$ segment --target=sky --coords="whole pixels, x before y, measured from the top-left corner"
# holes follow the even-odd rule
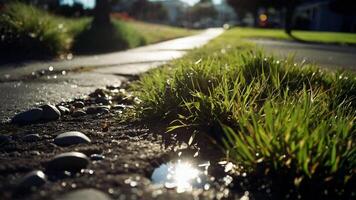
[[[67,4],[72,5],[74,1],[80,2],[83,3],[85,9],[86,8],[93,8],[95,4],[95,0],[61,0],[61,2],[59,3],[63,4]]]
[[[82,2],[85,8],[93,8],[95,4],[95,0],[77,0],[75,1]],[[180,0],[187,3],[191,5],[193,5],[199,1],[200,0]],[[61,4],[67,4],[72,5],[75,0],[61,0]],[[221,3],[222,0],[213,0],[213,2],[217,4]],[[153,1],[155,0],[151,0]]]

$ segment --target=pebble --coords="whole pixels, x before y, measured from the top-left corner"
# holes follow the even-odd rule
[[[41,106],[42,110],[43,110],[41,119],[46,121],[50,121],[57,120],[60,118],[61,114],[61,113],[55,106],[48,104]]]
[[[80,189],[78,190],[72,191],[59,196],[60,197],[55,198],[55,200],[110,200],[111,198],[106,194],[98,190],[94,189]]]
[[[4,135],[0,135],[0,144],[8,144],[11,140],[9,136]]]
[[[96,98],[96,103],[106,105],[111,105],[112,103],[112,101],[105,97],[100,97]]]
[[[73,112],[72,115],[74,117],[78,117],[83,116],[87,115],[85,114],[87,113],[81,110],[77,110]]]
[[[107,113],[109,113],[110,106],[91,106],[93,107],[89,107],[86,109],[86,113],[89,114]]]
[[[110,92],[109,90],[105,89],[96,89],[96,90],[88,96],[93,97],[103,97],[107,96]]]
[[[36,122],[40,120],[42,116],[43,110],[40,108],[36,108],[25,111],[15,115],[12,119],[12,123],[19,124],[28,124]]]
[[[30,155],[35,156],[41,155],[42,154],[38,151],[30,151],[30,153],[29,151]]]
[[[28,189],[37,188],[41,186],[46,183],[47,179],[45,174],[41,171],[39,170],[34,171],[30,172],[20,179],[18,183],[18,188],[28,190]]]
[[[86,109],[86,113],[89,114],[96,114],[97,112],[97,107],[89,107],[87,108]]]
[[[71,111],[67,108],[63,106],[59,106],[57,107],[59,111],[60,111],[62,115],[67,114],[71,113],[69,112]]]
[[[39,134],[29,134],[25,136],[21,139],[25,142],[35,142],[39,140],[40,138]]]
[[[101,109],[100,113],[105,114],[109,114],[110,113],[109,109]]]
[[[105,87],[110,90],[120,89],[121,83],[119,84],[109,85]]]
[[[81,101],[77,101],[73,103],[73,106],[77,108],[83,108],[84,107],[84,103]]]
[[[72,132],[66,132],[59,135],[54,139],[54,143],[59,146],[68,146],[83,143],[90,143],[91,141],[86,135],[80,132],[74,131],[70,131]]]
[[[105,156],[100,154],[93,154],[90,156],[91,160],[96,161],[105,159]]]
[[[89,163],[89,159],[85,154],[78,152],[66,152],[68,153],[63,153],[56,156],[49,162],[48,161],[47,169],[51,170],[62,171],[78,171],[82,169],[86,168]]]
[[[120,104],[112,106],[112,109],[117,110],[125,110],[123,109],[127,108],[127,106],[122,104]]]

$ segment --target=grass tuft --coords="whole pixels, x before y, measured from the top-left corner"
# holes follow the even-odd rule
[[[25,55],[38,57],[45,54],[48,55],[55,55],[66,50],[69,45],[68,35],[65,30],[66,29],[60,27],[54,17],[32,6],[25,5],[20,3],[9,3],[5,8],[0,17],[0,22],[1,26],[0,31],[1,38],[0,49],[1,53],[9,56],[14,55]]]
[[[356,75],[345,72],[336,72],[296,63],[290,58],[279,60],[258,50],[254,50],[247,44],[241,43],[236,29],[227,32],[203,48],[192,52],[184,58],[176,61],[162,68],[154,70],[144,76],[131,87],[139,98],[143,101],[139,108],[142,117],[151,117],[174,119],[171,129],[182,127],[189,127],[207,130],[216,139],[221,142],[229,158],[237,164],[244,167],[248,173],[262,177],[270,177],[275,182],[283,180],[278,187],[286,185],[301,191],[302,195],[308,195],[305,188],[314,187],[316,195],[324,195],[326,189],[334,187],[328,194],[330,198],[335,196],[352,195],[345,190],[355,182],[356,153],[355,142],[356,129],[354,122],[356,115]]]

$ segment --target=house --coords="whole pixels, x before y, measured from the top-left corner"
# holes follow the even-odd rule
[[[300,29],[304,29],[320,31],[347,32],[356,32],[356,15],[349,15],[337,13],[331,10],[330,5],[331,0],[309,0],[303,4],[298,7],[296,11],[297,15],[295,20],[296,28]]]

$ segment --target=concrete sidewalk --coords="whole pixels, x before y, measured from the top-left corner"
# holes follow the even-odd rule
[[[125,51],[106,54],[86,56],[75,56],[73,60],[30,62],[25,63],[0,66],[0,107],[0,121],[5,121],[12,117],[15,113],[43,103],[51,103],[55,104],[64,101],[83,96],[91,92],[97,88],[120,83],[126,80],[127,76],[137,75],[159,66],[174,59],[180,58],[189,50],[200,47],[223,32],[220,27],[215,29],[208,29],[200,34],[192,36],[176,39]],[[37,74],[42,71],[45,73],[39,78],[31,79],[26,79],[23,77],[31,77],[31,74]],[[84,70],[72,71],[84,66]],[[52,70],[60,73],[51,74]]]

